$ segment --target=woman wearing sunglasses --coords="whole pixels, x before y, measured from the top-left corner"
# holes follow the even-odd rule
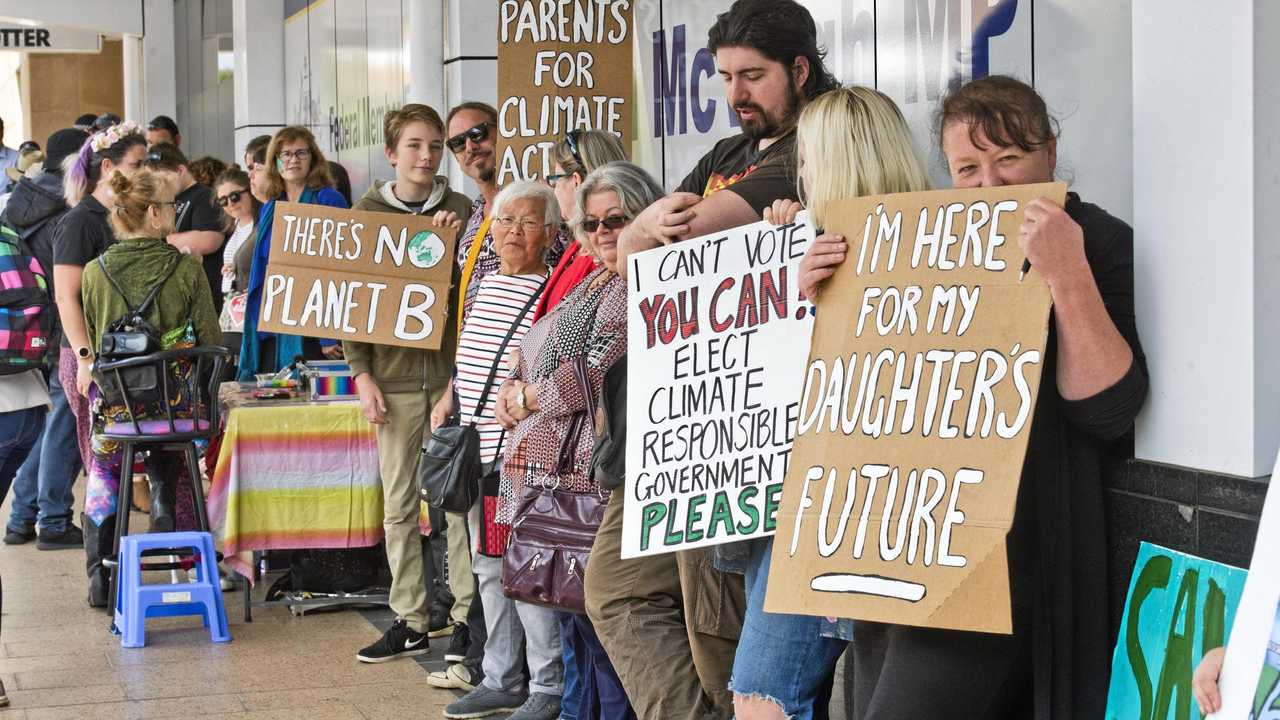
[[[221,290],[226,303],[235,303],[234,297],[245,292],[251,267],[256,240],[254,232],[256,221],[262,205],[250,192],[251,184],[248,174],[235,165],[219,175],[214,183],[214,203],[222,210],[227,239],[222,254]],[[223,322],[224,345],[234,349],[239,348],[242,341],[241,331],[232,323]]]
[[[319,341],[301,336],[260,331],[258,325],[262,294],[270,251],[272,222],[276,201],[349,208],[344,197],[334,189],[327,161],[309,129],[299,126],[289,126],[281,130],[273,137],[266,154],[266,187],[268,200],[261,208],[255,228],[256,237],[252,263],[248,279],[238,377],[242,381],[251,380],[256,373],[274,372],[291,364],[298,354],[313,359],[324,356],[338,356],[342,347],[334,341]]]
[[[553,188],[563,217],[572,218],[577,208],[576,192],[586,177],[597,168],[608,163],[627,159],[625,151],[619,139],[612,132],[576,129],[567,134],[565,138],[555,144],[551,151],[554,173],[546,177],[547,183]],[[566,249],[564,255],[553,271],[547,287],[535,311],[535,322],[548,312],[598,266],[598,259],[583,251],[580,243],[575,238]]]

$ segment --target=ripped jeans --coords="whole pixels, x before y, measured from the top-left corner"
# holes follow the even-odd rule
[[[751,540],[751,553],[745,575],[747,605],[744,623],[735,658],[730,689],[738,695],[759,697],[779,703],[787,717],[802,720],[827,717],[832,678],[838,661],[848,642],[821,635],[828,624],[823,618],[765,612],[763,608],[774,538]]]

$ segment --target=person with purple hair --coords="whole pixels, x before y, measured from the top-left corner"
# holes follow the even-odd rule
[[[59,374],[68,401],[75,416],[80,453],[84,467],[90,467],[90,437],[91,419],[89,400],[92,364],[97,350],[91,346],[81,302],[82,277],[85,269],[115,241],[108,220],[108,208],[115,203],[107,181],[115,170],[129,176],[140,166],[146,156],[146,141],[140,129],[130,122],[109,127],[92,135],[75,155],[68,158],[64,173],[63,192],[71,210],[62,218],[54,239],[54,278],[55,298],[63,330],[60,353]],[[104,553],[109,553],[114,534],[114,516],[100,526],[82,515],[89,579],[89,603],[91,607],[106,607],[109,576],[101,561]]]

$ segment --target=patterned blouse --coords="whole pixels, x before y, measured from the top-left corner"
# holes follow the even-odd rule
[[[510,495],[505,492],[498,513],[499,522],[510,523],[526,483],[547,484],[558,482],[558,488],[579,492],[600,492],[599,485],[590,479],[588,471],[595,440],[593,398],[598,398],[606,370],[626,352],[626,283],[617,274],[593,289],[593,281],[608,269],[600,268],[585,279],[548,314],[532,326],[521,342],[520,364],[513,376],[522,379],[535,388],[540,409],[521,421],[506,440],[502,478],[504,490],[510,486]],[[572,446],[574,460],[570,470],[558,478],[550,477],[558,461],[561,444],[578,412],[587,412],[587,419]],[[575,361],[584,360],[591,398],[586,396],[578,384]]]

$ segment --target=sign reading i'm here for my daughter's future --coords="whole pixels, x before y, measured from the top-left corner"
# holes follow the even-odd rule
[[[1000,633],[1012,632],[1006,537],[1011,526],[1043,368],[1052,298],[1036,270],[1019,279],[1025,257],[1017,241],[1026,203],[1040,196],[1062,206],[1066,184],[1047,184],[900,194],[847,200],[838,204],[826,230],[846,238],[847,257],[819,295],[811,352],[799,402],[797,435],[779,512],[765,610],[901,624]]]
[[[651,250],[629,257],[628,376],[626,476],[622,557],[629,558],[772,535],[796,426],[799,398],[813,321],[811,304],[799,298],[798,266],[815,235],[805,212],[789,225],[757,223]]]
[[[419,215],[369,212],[306,204],[276,203],[273,219],[270,255],[262,292],[260,328],[273,332],[438,350],[445,331],[456,231],[437,226]]]

